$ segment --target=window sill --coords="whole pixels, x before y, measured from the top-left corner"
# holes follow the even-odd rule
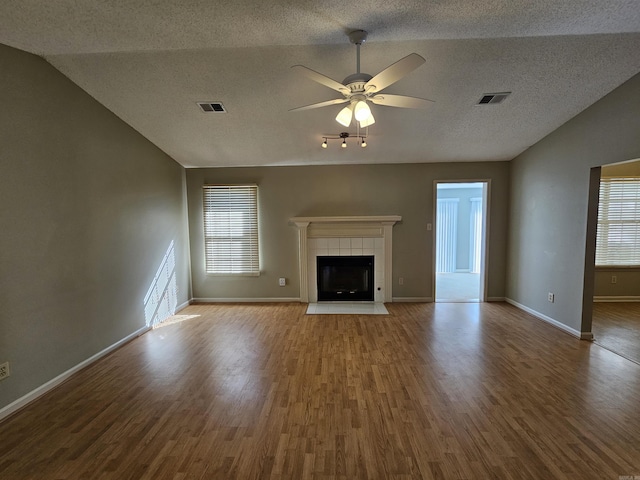
[[[216,277],[259,277],[260,273],[259,272],[255,273],[213,273],[205,272],[206,277],[207,276]]]
[[[624,271],[632,270],[636,270],[640,271],[640,265],[596,265],[595,267],[596,271],[613,271],[626,270]]]

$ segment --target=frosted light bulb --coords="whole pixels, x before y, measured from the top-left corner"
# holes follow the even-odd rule
[[[356,120],[361,122],[367,120],[371,115],[371,111],[368,105],[365,101],[359,101],[355,104],[354,111]]]

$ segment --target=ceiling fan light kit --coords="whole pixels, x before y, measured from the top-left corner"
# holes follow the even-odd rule
[[[367,40],[367,32],[363,30],[356,30],[349,34],[350,41],[357,46],[356,67],[356,73],[349,75],[340,83],[322,74],[301,65],[295,65],[291,68],[306,76],[310,79],[342,94],[344,98],[340,98],[296,108],[289,111],[299,111],[340,104],[349,103],[346,107],[342,108],[336,117],[336,121],[345,127],[349,127],[354,116],[360,128],[365,128],[375,123],[369,103],[391,107],[410,108],[425,108],[434,101],[421,98],[400,95],[380,94],[383,89],[396,82],[423,64],[426,60],[416,53],[412,53],[386,68],[373,77],[369,74],[360,72],[360,46]]]
[[[349,127],[351,124],[353,116],[359,123],[359,127],[364,128],[375,123],[375,120],[367,103],[363,100],[354,101],[348,106],[343,108],[336,117],[336,121],[345,127]]]

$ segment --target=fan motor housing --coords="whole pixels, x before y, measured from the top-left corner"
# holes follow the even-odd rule
[[[350,88],[351,92],[363,92],[365,88],[365,84],[373,77],[371,75],[364,73],[356,73],[348,76],[344,79],[342,83],[346,86]]]

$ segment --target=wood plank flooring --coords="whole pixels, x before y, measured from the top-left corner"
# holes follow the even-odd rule
[[[596,343],[640,364],[640,302],[595,302],[592,319],[592,330]]]
[[[389,316],[305,315],[305,304],[189,306],[172,323],[149,332],[82,371],[60,387],[0,424],[0,479],[36,479],[387,479],[617,479],[640,474],[640,366],[592,343],[580,341],[506,304],[388,304]]]

